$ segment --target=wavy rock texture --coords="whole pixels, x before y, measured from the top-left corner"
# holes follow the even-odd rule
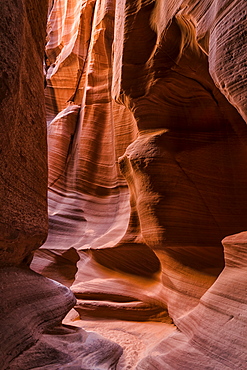
[[[114,19],[114,2],[76,1],[76,5],[80,10],[75,18],[70,12],[77,11],[72,3],[61,10],[61,2],[54,3],[49,18],[49,26],[51,30],[57,25],[53,19],[60,24],[60,16],[65,21],[64,32],[58,28],[48,37],[47,52],[49,63],[53,63],[51,57],[57,50],[58,45],[62,48],[54,64],[51,64],[47,72],[47,80],[46,97],[48,115],[54,117],[58,111],[62,110],[50,123],[48,128],[49,172],[49,186],[50,232],[47,246],[49,250],[66,250],[73,245],[76,250],[88,248],[93,244],[95,248],[109,243],[113,245],[118,241],[125,232],[128,219],[129,208],[127,187],[119,172],[117,161],[118,157],[123,154],[127,144],[131,142],[136,134],[135,124],[131,114],[125,107],[114,103],[111,96],[112,62],[112,50]],[[119,120],[118,126],[114,123]],[[57,110],[53,109],[56,104]]]
[[[179,329],[161,342],[152,350],[148,357],[144,358],[137,366],[137,369],[143,370],[150,369],[191,369],[195,368],[212,369],[245,369],[247,360],[246,339],[244,334],[246,327],[246,244],[246,231],[239,234],[225,238],[223,244],[225,251],[225,257],[226,265],[223,271],[215,282],[202,297],[197,307],[176,321],[176,324]]]
[[[44,80],[42,71],[47,7],[46,1],[18,1],[1,2],[0,37],[0,96],[1,158],[0,181],[1,202],[0,221],[1,226],[0,261],[0,370],[53,369],[114,369],[122,352],[121,346],[95,333],[88,333],[81,329],[60,324],[62,320],[75,303],[75,297],[69,289],[30,270],[27,266],[31,262],[32,254],[46,239],[48,226],[47,217],[47,155],[45,114],[44,105]],[[73,280],[77,254],[72,248],[60,258],[64,265],[66,279]],[[72,123],[63,134],[65,139],[72,135],[74,128]],[[65,262],[69,259],[68,266],[73,270],[68,272]],[[64,172],[63,159],[58,164]],[[67,149],[68,139],[62,147]],[[75,108],[72,116],[79,112]]]
[[[1,269],[1,297],[5,297],[1,302],[1,318],[0,322],[1,358],[0,363],[1,369],[55,369],[98,369],[113,368],[123,351],[120,346],[94,333],[88,333],[83,330],[61,324],[62,319],[75,304],[75,299],[71,291],[63,285],[48,279],[27,269],[22,269],[15,267],[6,267]]]
[[[232,268],[226,261],[229,251],[227,242],[225,255],[220,241],[226,236],[244,231],[247,223],[246,126],[246,69],[244,43],[246,28],[245,1],[131,1],[127,0],[81,1],[51,1],[49,10],[46,67],[47,71],[46,104],[48,120],[49,190],[49,216],[50,226],[48,240],[37,253],[32,265],[35,270],[70,286],[78,299],[75,307],[82,319],[86,316],[141,321],[173,321],[179,330],[160,342],[139,364],[138,369],[169,368],[180,369],[208,368],[214,369],[240,368],[244,363],[244,355],[235,361],[237,354],[242,353],[245,339],[241,340],[241,332],[246,327],[244,320],[232,319],[225,325],[229,317],[241,316],[246,303],[239,305],[235,293],[241,296],[245,293],[237,284],[242,278],[242,266]],[[236,338],[231,343],[230,332],[236,323]]]

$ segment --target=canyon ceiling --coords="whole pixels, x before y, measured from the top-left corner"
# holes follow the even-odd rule
[[[160,370],[203,370],[246,369],[247,357],[247,128],[247,64],[246,60],[247,16],[246,1],[239,0],[50,0],[0,0],[1,9],[0,30],[0,127],[1,131],[0,204],[0,370],[50,369],[99,370],[115,369]]]

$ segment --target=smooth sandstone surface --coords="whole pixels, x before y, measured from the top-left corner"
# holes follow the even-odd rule
[[[246,297],[246,232],[227,237],[223,240],[223,245],[225,249],[225,255],[226,265],[223,271],[215,282],[202,297],[198,305],[192,311],[175,321],[179,331],[174,332],[168,337],[155,346],[148,356],[137,365],[136,369],[150,369],[154,368],[163,369],[191,369],[195,368],[216,369],[245,369],[247,360],[246,343],[245,331],[246,333],[246,306],[247,302]]]
[[[60,27],[50,36],[46,55],[57,52],[58,56],[47,72],[46,99],[50,134],[48,134],[50,181],[49,191],[50,227],[48,240],[37,254],[32,266],[38,271],[58,279],[71,288],[77,298],[76,310],[81,318],[73,323],[79,326],[88,325],[100,330],[90,319],[101,320],[105,335],[111,335],[105,320],[113,319],[154,322],[160,325],[173,321],[179,330],[173,334],[175,339],[166,338],[168,333],[164,328],[164,340],[160,342],[158,360],[151,354],[145,357],[145,350],[130,363],[119,362],[119,368],[157,369],[170,368],[234,368],[235,355],[244,350],[245,338],[231,351],[226,350],[228,344],[216,337],[217,325],[221,325],[221,314],[214,310],[214,295],[210,296],[207,313],[201,308],[208,291],[214,282],[220,286],[222,296],[226,295],[223,281],[228,272],[225,266],[225,254],[221,240],[228,235],[246,230],[247,184],[246,170],[246,95],[245,91],[246,67],[243,62],[244,56],[245,10],[242,1],[236,6],[235,2],[157,1],[89,1],[82,3],[80,25],[77,18],[68,17],[72,8],[63,9],[70,35],[62,35]],[[199,322],[199,329],[194,331],[207,348],[203,353],[188,338],[184,324],[194,328],[193,322]],[[72,273],[68,280],[60,259],[64,255]],[[50,25],[55,28],[54,17],[60,22],[55,4],[50,13]],[[126,324],[117,321],[114,326],[125,336]],[[133,335],[139,341],[145,328],[139,325]],[[207,347],[207,341],[202,334],[203,329],[215,343]],[[245,329],[245,323],[236,322],[236,333]],[[185,342],[183,352],[175,352],[181,341]],[[75,63],[83,65],[76,74],[73,70]],[[71,53],[66,64],[63,59],[69,49]],[[123,357],[131,353],[131,348],[126,346]],[[242,75],[241,83],[236,83],[236,75]],[[235,368],[245,364],[242,358]],[[78,52],[77,42],[82,46]],[[204,327],[200,323],[207,319]],[[80,114],[75,113],[80,106]]]
[[[246,1],[138,0],[65,0],[48,2],[48,13],[45,5],[25,0],[3,5],[2,30],[10,29],[1,39],[2,109],[3,147],[1,222],[3,226],[0,279],[1,295],[1,360],[3,369],[47,369],[120,370],[207,369],[211,370],[246,369],[246,227],[247,223],[246,120]],[[47,241],[41,246],[47,235],[46,202],[47,174],[42,65],[45,30],[45,19],[48,14],[45,53],[45,97],[48,150],[48,205],[49,229]],[[25,266],[31,262],[31,251],[38,249],[30,266],[36,273]]]
[[[64,317],[75,304],[75,298],[72,292],[64,286],[29,270],[15,267],[3,267],[0,272],[1,276],[1,296],[5,298],[1,303],[0,336],[1,346],[1,369],[21,370],[26,369],[69,369],[73,368],[84,369],[100,369],[111,368],[118,360],[122,353],[122,349],[119,345],[108,340],[95,333],[89,333],[71,326],[61,324]]]

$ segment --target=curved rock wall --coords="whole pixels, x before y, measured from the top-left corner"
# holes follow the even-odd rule
[[[0,211],[0,326],[0,369],[18,370],[39,368],[46,369],[61,369],[82,368],[92,369],[115,368],[117,362],[122,353],[122,348],[117,344],[110,341],[95,333],[89,333],[80,329],[62,325],[61,321],[75,303],[75,297],[69,289],[58,283],[31,271],[28,267],[31,261],[33,252],[43,244],[47,236],[48,223],[47,216],[47,148],[45,116],[43,63],[47,9],[47,1],[18,0],[18,1],[1,2],[0,37],[0,111],[1,142],[0,147],[1,158],[0,181],[1,206]],[[75,262],[78,256],[74,256]]]
[[[77,298],[76,308],[81,316],[111,317],[137,320],[170,315],[187,340],[188,335],[183,325],[189,312],[200,312],[201,299],[222,271],[219,282],[225,277],[225,259],[221,241],[227,235],[245,231],[247,222],[246,129],[246,109],[244,48],[245,20],[244,3],[213,1],[109,1],[78,1],[74,4],[54,3],[49,16],[49,35],[47,47],[47,82],[46,95],[48,118],[50,232],[48,240],[36,256],[33,266],[36,270],[57,278],[70,286],[75,278],[72,288]],[[165,365],[165,353],[161,360],[144,360],[139,367],[178,368],[182,366],[175,356]],[[224,363],[225,346],[215,345],[219,358],[209,366],[228,366],[236,354],[235,349]],[[198,360],[190,359],[186,366],[206,366],[207,356],[199,355],[197,350]],[[57,273],[64,254],[71,273],[69,280],[64,271]],[[211,347],[207,351],[213,355],[214,351]],[[80,9],[80,17],[74,9]],[[77,260],[77,273],[74,267]]]
[[[216,281],[201,298],[199,304],[190,312],[179,319],[176,323],[180,330],[175,332],[171,335],[160,342],[136,367],[139,370],[144,370],[152,368],[163,369],[191,369],[195,368],[208,369],[245,369],[247,359],[246,344],[246,339],[243,334],[246,328],[246,231],[239,234],[227,237],[223,240],[223,244],[225,251],[226,266]]]
[[[46,245],[48,249],[64,251],[73,246],[76,250],[90,248],[92,243],[96,248],[109,243],[115,244],[124,234],[128,220],[129,207],[127,185],[120,174],[117,161],[119,156],[123,154],[126,147],[136,136],[135,122],[130,112],[123,106],[116,104],[111,98],[112,78],[112,49],[114,25],[114,2],[76,1],[76,6],[80,10],[76,17],[68,15],[76,9],[71,2],[67,7],[61,8],[61,2],[54,3],[49,18],[48,27],[51,31],[48,35],[47,54],[48,60],[46,99],[48,116],[54,118],[48,126],[49,192],[50,224],[50,231],[48,241]],[[65,24],[63,29],[56,24],[64,19]],[[52,57],[60,51],[54,63]],[[52,31],[55,27],[56,32]]]
[[[45,63],[46,79],[45,97],[48,126],[48,169],[49,233],[47,241],[36,253],[31,266],[34,270],[69,286],[77,298],[76,309],[82,319],[86,317],[140,321],[173,322],[178,329],[154,346],[149,344],[148,351],[134,368],[143,369],[212,369],[245,368],[244,338],[246,301],[244,287],[244,267],[245,233],[221,240],[226,236],[246,230],[247,219],[246,130],[246,72],[245,53],[246,13],[244,1],[233,1],[93,0],[49,1]],[[9,7],[4,3],[4,27],[9,27],[11,38],[5,35],[1,40],[3,56],[14,54],[13,58],[3,58],[1,95],[2,99],[3,155],[2,180],[4,199],[2,217],[4,234],[2,260],[4,265],[28,263],[30,252],[41,245],[46,236],[46,148],[43,118],[41,61],[46,8],[36,2],[32,8],[27,0],[11,4],[19,13],[13,11],[9,17]],[[96,369],[115,368],[122,351],[120,346],[92,334],[60,325],[62,318],[75,302],[69,290],[26,269],[6,267],[0,271],[3,275],[1,289],[8,299],[3,303],[4,312],[9,313],[10,322],[17,322],[19,298],[18,294],[11,300],[5,280],[18,292],[20,280],[27,293],[25,305],[30,321],[32,335],[26,339],[25,320],[20,321],[18,331],[23,333],[11,346],[17,350],[11,354],[4,346],[3,368],[33,368],[38,361],[42,368],[53,369],[79,368]],[[41,290],[36,302],[32,297],[32,281]],[[29,63],[28,54],[31,47],[35,63]],[[51,314],[51,326],[43,322]],[[54,303],[53,316],[48,307]]]

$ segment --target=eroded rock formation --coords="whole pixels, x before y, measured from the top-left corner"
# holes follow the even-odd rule
[[[46,240],[48,227],[47,216],[47,154],[44,100],[43,58],[45,41],[45,30],[47,11],[47,2],[21,0],[19,1],[1,2],[0,39],[0,77],[1,81],[0,90],[1,164],[0,175],[1,194],[0,290],[0,369],[20,370],[37,368],[44,369],[64,369],[79,368],[94,369],[113,368],[122,354],[121,346],[95,333],[89,333],[79,328],[61,325],[62,320],[75,303],[75,297],[69,289],[62,285],[30,270],[28,266],[31,261],[33,252]]]
[[[74,368],[83,369],[110,368],[115,365],[122,353],[122,348],[117,344],[110,341],[95,333],[88,333],[84,330],[66,325],[61,325],[61,322],[70,309],[75,305],[75,298],[71,291],[61,284],[41,276],[28,269],[13,267],[2,267],[1,272],[1,296],[4,300],[1,304],[1,318],[0,322],[1,334],[1,369],[21,370],[38,368],[43,369],[69,369]]]
[[[246,361],[246,340],[243,334],[246,328],[245,253],[247,216],[246,130],[246,64],[245,60],[246,12],[244,1],[210,1],[74,0],[49,2],[46,53],[46,110],[48,125],[48,170],[49,232],[47,241],[36,253],[31,265],[32,269],[71,288],[77,298],[76,305],[67,289],[27,270],[21,270],[20,275],[30,274],[42,288],[43,281],[50,286],[43,296],[49,295],[50,288],[58,295],[57,304],[65,300],[65,307],[54,320],[48,335],[52,340],[58,360],[51,366],[52,356],[47,348],[47,327],[37,334],[38,342],[27,352],[32,354],[30,364],[25,354],[5,360],[17,368],[34,366],[40,349],[48,354],[41,368],[115,368],[124,347],[120,336],[111,337],[118,345],[93,335],[95,356],[87,358],[87,338],[92,338],[85,331],[61,326],[61,320],[73,304],[81,320],[66,319],[75,326],[87,325],[86,317],[99,323],[111,319],[140,322],[132,332],[133,336],[145,337],[146,322],[170,327],[130,361],[126,347],[117,369],[244,369]],[[41,172],[39,165],[40,151],[37,145],[37,163],[34,167],[40,177],[45,172],[45,159]],[[97,343],[102,342],[106,352],[106,362],[98,351]],[[31,291],[28,311],[32,317],[34,304]],[[33,175],[25,180],[33,184],[41,179]],[[123,333],[120,322],[116,321],[113,326]],[[61,339],[67,346],[61,356]],[[15,264],[23,260],[26,253],[17,258]],[[30,250],[39,247],[32,240]],[[3,272],[5,277],[12,271],[5,268]],[[42,312],[42,318],[50,313]]]
[[[42,57],[44,45],[46,14],[46,4],[40,4],[36,3],[32,6],[32,1],[11,1],[7,4],[1,1],[0,74],[0,98],[1,140],[0,148],[1,156],[0,182],[1,190],[1,208],[0,215],[1,219],[0,264],[19,264],[25,259],[29,259],[30,253],[41,245],[45,241],[47,234],[47,206],[46,202],[47,182],[46,131],[43,91]]]
[[[165,369],[191,369],[195,368],[216,369],[245,369],[247,359],[245,332],[246,324],[246,231],[239,234],[225,238],[223,244],[225,251],[225,258],[226,264],[224,269],[216,281],[201,298],[199,304],[192,311],[180,318],[177,322],[179,330],[174,333],[154,347],[150,354],[137,365],[137,369],[144,370],[152,368]]]

